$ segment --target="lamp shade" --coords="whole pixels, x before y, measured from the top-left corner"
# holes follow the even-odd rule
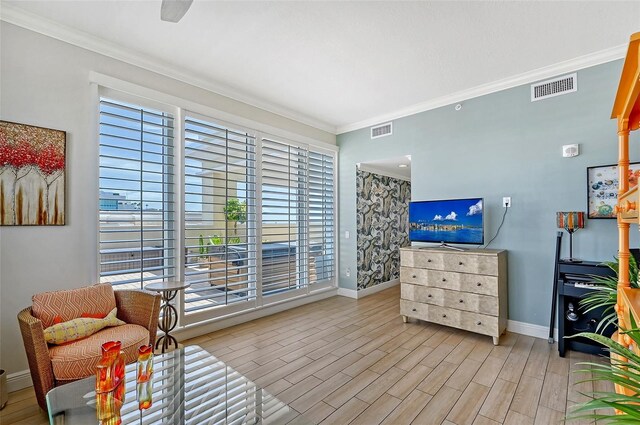
[[[562,228],[569,232],[572,232],[578,229],[584,228],[585,223],[584,219],[585,213],[583,212],[557,212],[557,227]]]

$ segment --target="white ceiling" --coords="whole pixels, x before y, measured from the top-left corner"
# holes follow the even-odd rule
[[[409,155],[399,157],[382,159],[359,163],[358,166],[363,170],[406,180],[411,181],[411,156]],[[400,167],[400,165],[404,165],[404,167]]]
[[[221,93],[290,116],[305,117],[319,128],[334,129],[385,116],[417,104],[627,43],[630,34],[640,29],[640,2],[588,1],[558,2],[508,2],[504,1],[440,2],[410,2],[388,1],[362,2],[314,2],[218,1],[195,0],[191,8],[177,25],[160,21],[160,1],[28,1],[2,0],[3,5],[27,11],[116,44],[142,58],[151,59],[219,88]]]

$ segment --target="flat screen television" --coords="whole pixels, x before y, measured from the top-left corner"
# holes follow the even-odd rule
[[[446,244],[473,244],[480,245],[484,243],[483,215],[483,198],[470,198],[466,199],[457,199],[409,202],[409,240],[417,242],[428,242]]]

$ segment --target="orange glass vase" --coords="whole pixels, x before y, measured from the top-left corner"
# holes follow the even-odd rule
[[[112,391],[104,392],[96,394],[96,412],[99,425],[119,425],[122,423],[121,416],[121,409],[125,401],[126,385],[124,378]]]
[[[102,344],[102,357],[98,364],[96,374],[96,393],[102,393],[112,391],[124,380],[125,370],[125,365],[123,353],[121,351],[121,341],[110,341]]]
[[[137,397],[140,411],[150,408],[152,405],[153,379],[153,344],[149,344],[144,346],[139,347],[138,353],[137,370]]]

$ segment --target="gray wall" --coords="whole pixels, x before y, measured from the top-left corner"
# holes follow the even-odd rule
[[[93,123],[98,107],[89,82],[89,71],[95,71],[249,119],[330,144],[335,143],[335,136],[274,114],[198,88],[9,24],[0,22],[0,65],[1,119],[63,130],[67,131],[67,225],[56,227],[0,227],[0,366],[11,374],[28,368],[16,316],[21,309],[31,305],[31,297],[34,293],[78,287],[93,283],[97,280],[97,168],[98,160]]]
[[[393,136],[370,140],[368,128],[338,135],[340,167],[339,194],[340,216],[340,287],[356,290],[356,213],[356,163],[408,155],[412,155],[412,200],[472,197],[485,197],[485,238],[487,242],[495,233],[502,215],[502,196],[512,196],[512,204],[500,234],[491,247],[509,250],[509,319],[539,325],[548,325],[556,232],[555,212],[565,210],[586,211],[586,166],[617,163],[617,141],[615,121],[609,119],[622,64],[618,61],[578,71],[578,92],[531,103],[529,84],[465,101],[461,111],[455,112],[453,105],[394,120]],[[617,253],[617,228],[615,220],[587,220],[586,228],[574,234],[574,256],[590,260],[610,260]],[[562,158],[561,145],[579,142],[582,154],[574,158]],[[638,226],[631,231],[631,246],[638,246]],[[631,160],[640,160],[637,147],[631,150]],[[568,257],[568,238],[565,237],[564,255]],[[640,141],[637,134],[632,136],[632,147]],[[348,240],[344,237],[347,230],[353,235]],[[346,278],[347,267],[353,272]]]

